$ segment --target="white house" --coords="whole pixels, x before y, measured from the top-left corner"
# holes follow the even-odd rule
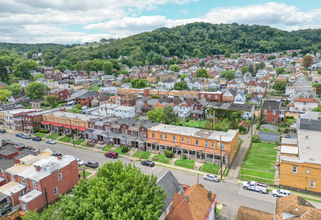
[[[234,98],[234,103],[237,104],[245,104],[246,102],[246,96],[243,92],[239,92],[239,94],[238,92]]]
[[[107,117],[114,116],[114,109],[118,107],[119,107],[119,105],[113,104],[104,104],[106,105],[101,105],[98,107],[91,109],[87,110],[88,113],[92,115],[104,117]]]
[[[127,118],[131,118],[136,116],[136,112],[135,107],[121,106],[119,106],[113,109],[113,113],[116,117]]]
[[[169,78],[163,82],[161,81],[158,82],[158,85],[163,86],[170,90],[171,89],[173,89],[175,84],[175,82],[170,78]]]
[[[86,81],[86,79],[85,78],[81,76],[77,76],[74,81],[75,81],[75,84],[81,83]]]
[[[188,102],[191,100],[187,100],[178,105],[177,110],[178,108],[178,117],[184,119],[190,116],[193,104],[195,103],[193,102]]]
[[[200,90],[201,88],[201,82],[199,82],[197,81],[193,83],[193,88],[195,88],[195,90]]]
[[[312,109],[316,108],[320,105],[320,101],[316,99],[312,98],[297,98],[293,100],[293,103],[291,103],[288,105],[290,113],[291,112],[299,112],[297,113],[304,112],[311,112],[312,110]]]
[[[118,91],[118,87],[100,87],[99,93],[102,94],[111,94],[111,93],[115,95],[116,95]]]

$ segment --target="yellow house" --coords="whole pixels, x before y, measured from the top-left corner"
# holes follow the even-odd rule
[[[228,166],[233,159],[238,148],[239,132],[238,130],[229,130],[228,132],[212,131],[201,129],[161,124],[149,128],[148,130],[147,150],[157,153],[163,153],[166,148],[175,152],[175,157],[179,157],[185,154],[190,159],[196,160],[200,162],[206,162],[220,164],[220,159],[222,154],[223,165],[224,164]]]
[[[98,118],[98,116],[88,115],[87,115],[59,111],[55,112],[50,112],[52,113],[42,115],[42,119],[41,123],[45,129],[52,131],[56,133],[62,132],[70,133],[70,130],[72,130],[74,134],[82,136],[84,133],[89,127],[88,122],[92,119]]]
[[[5,121],[5,119],[4,112],[0,112],[0,125],[4,125]]]
[[[319,147],[320,138],[321,132],[317,131],[307,130],[298,130],[297,135],[297,146],[298,150],[297,156],[292,152],[281,153],[283,154],[280,158],[280,186],[284,186],[289,188],[298,189],[309,192],[320,193],[321,195],[321,151]],[[295,145],[290,143],[286,147],[292,147],[291,151],[295,149]]]
[[[70,89],[77,90],[90,90],[91,88],[91,86],[89,82],[85,82],[87,83],[82,83],[74,84],[70,85]]]

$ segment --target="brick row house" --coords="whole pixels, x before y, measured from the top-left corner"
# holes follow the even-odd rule
[[[271,101],[264,101],[264,102],[261,108],[261,114],[265,115],[264,116],[264,121],[268,123],[285,123],[286,113],[287,108],[281,106],[281,102]]]
[[[57,89],[53,89],[47,92],[47,95],[56,95],[59,101],[60,100],[64,100],[70,97],[71,94],[68,89],[64,89],[56,88]]]
[[[200,100],[195,103],[192,107],[191,114],[191,118],[202,119],[206,118],[205,117],[205,111],[206,107],[208,104],[207,100],[205,98],[201,98]]]
[[[98,91],[90,91],[82,95],[77,97],[76,100],[77,104],[81,104],[79,105],[90,107],[93,99],[98,97]]]

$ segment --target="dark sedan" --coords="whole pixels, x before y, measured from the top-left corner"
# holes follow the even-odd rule
[[[148,161],[143,161],[142,160],[141,165],[152,167],[156,166],[154,165],[156,164],[152,161],[146,160]]]
[[[32,141],[37,141],[38,142],[42,140],[42,138],[40,137],[36,137],[32,138]]]
[[[24,135],[21,133],[19,133],[14,136],[18,137],[22,137]]]
[[[4,129],[0,129],[0,133],[6,133],[6,130]]]

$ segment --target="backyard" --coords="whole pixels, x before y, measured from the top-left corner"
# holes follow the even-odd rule
[[[182,126],[196,128],[198,128],[212,130],[212,122],[211,122],[207,120],[203,120],[199,121],[192,119],[178,119],[178,121],[175,125]],[[215,130],[221,130],[228,131],[230,128],[232,121],[231,121],[227,119],[223,119],[225,120],[215,122]],[[236,127],[239,123],[239,122],[238,120],[235,125]],[[186,121],[188,120],[188,122]]]
[[[171,158],[167,158],[166,156],[162,154],[157,154],[159,155],[155,155],[152,160],[155,161],[162,163],[169,164],[170,164],[171,159],[172,160]]]
[[[178,159],[177,161],[176,159],[175,166],[179,166],[184,168],[193,169],[194,169],[195,163],[195,161],[194,160],[184,159]]]
[[[259,143],[253,143],[249,150],[245,160],[242,165],[242,168],[239,177],[240,179],[253,180],[270,184],[274,183],[275,168],[275,164],[277,157],[277,145],[273,144]]]
[[[201,165],[200,171],[213,174],[218,174],[220,170],[220,166],[219,165],[215,165],[210,163],[205,163],[202,167]]]
[[[144,159],[148,159],[149,156],[151,156],[151,152],[147,151],[141,151],[141,158]],[[136,153],[132,156],[139,158],[140,158],[139,153],[139,151],[135,152]]]
[[[48,139],[56,140],[59,136],[58,134],[57,134],[52,134],[45,137]]]

